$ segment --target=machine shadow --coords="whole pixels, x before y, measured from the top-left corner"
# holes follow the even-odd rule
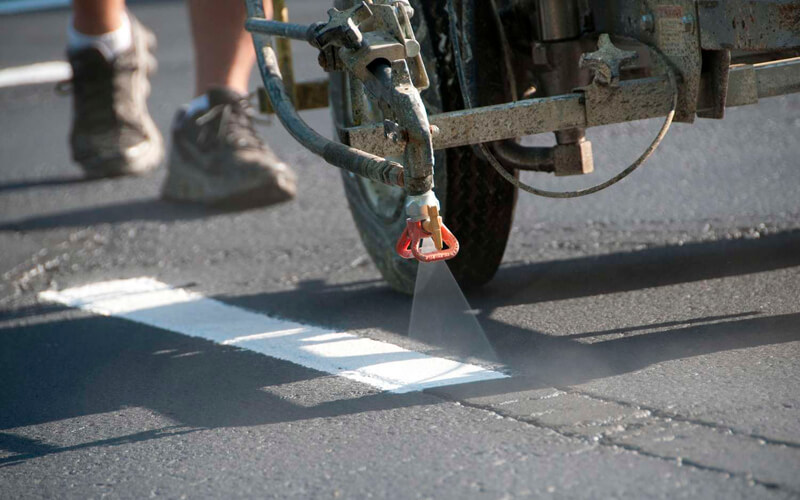
[[[0,447],[8,456],[0,456],[0,467],[16,464],[31,458],[87,447],[116,445],[153,439],[210,428],[250,426],[331,417],[441,402],[438,398],[420,393],[397,394],[378,392],[365,386],[344,394],[335,385],[335,377],[288,362],[231,346],[226,346],[115,318],[91,317],[63,320],[0,330],[0,418]],[[11,429],[137,407],[147,408],[170,420],[170,426],[63,447],[22,436]],[[299,404],[284,396],[294,384],[315,383],[325,397],[309,405]]]
[[[800,340],[800,314],[763,317],[757,312],[707,316],[657,325],[649,324],[602,332],[583,332],[569,336],[554,336],[500,322],[491,317],[494,310],[501,307],[576,298],[755,273],[800,266],[800,231],[790,231],[753,239],[729,240],[662,247],[634,252],[504,267],[487,287],[468,293],[471,306],[480,311],[478,318],[501,362],[510,368],[515,377],[468,386],[480,391],[508,392],[519,388],[575,384],[638,370],[655,363],[733,349]],[[376,282],[355,283],[344,286],[332,286],[317,281],[303,283],[295,290],[249,296],[220,297],[224,302],[285,317],[303,323],[313,323],[315,318],[326,317],[327,326],[348,330],[376,328],[403,335],[407,333],[411,301]],[[580,338],[616,335],[610,340],[584,344]]]
[[[480,310],[479,318],[490,337],[505,332],[503,326],[487,320],[494,310],[501,307],[577,298],[755,273],[800,266],[800,230],[780,233],[756,239],[729,240],[660,247],[639,251],[502,267],[492,282],[483,288],[466,291],[471,307]],[[320,280],[307,280],[291,290],[243,296],[219,296],[215,298],[227,303],[304,323],[312,324],[323,316],[328,328],[351,330],[377,328],[404,336],[407,332],[412,300],[393,291],[380,281],[355,282],[342,285],[329,285]]]
[[[638,370],[655,363],[734,349],[800,340],[800,313],[766,317],[750,312],[661,324],[657,331],[648,330],[654,325],[557,337],[499,322],[490,316],[495,307],[576,297],[800,266],[800,232],[795,231],[753,240],[729,241],[652,249],[638,252],[505,268],[488,290],[471,293],[472,306],[482,310],[480,319],[501,361],[511,369],[513,378],[428,390],[432,393],[388,394],[366,388],[332,396],[326,388],[335,378],[319,372],[252,352],[113,318],[95,317],[60,320],[0,330],[0,431],[0,448],[10,453],[0,459],[0,467],[12,465],[31,458],[76,449],[54,445],[21,436],[10,429],[132,407],[148,408],[171,420],[166,427],[83,443],[76,447],[111,446],[211,428],[260,425],[317,418],[326,418],[421,405],[439,404],[444,399],[500,394],[536,388],[567,386]],[[326,327],[353,330],[379,328],[405,335],[412,301],[376,281],[334,286],[310,281],[291,291],[232,297],[217,297],[227,303],[313,325],[315,318],[326,317]],[[314,384],[316,392],[328,398],[305,405],[281,396],[288,386],[306,383]],[[613,336],[610,340],[587,343],[580,342],[581,337]]]

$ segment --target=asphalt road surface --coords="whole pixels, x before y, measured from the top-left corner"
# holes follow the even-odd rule
[[[337,172],[297,146],[277,124],[263,127],[263,134],[301,177],[297,200],[271,208],[228,214],[160,202],[157,195],[164,171],[145,178],[84,182],[70,160],[66,143],[70,101],[45,84],[0,88],[0,483],[0,497],[208,497],[387,498],[647,497],[798,498],[800,487],[800,96],[768,99],[758,105],[730,110],[725,120],[676,125],[650,163],[617,186],[585,199],[561,201],[520,196],[515,226],[501,270],[492,284],[467,296],[499,357],[503,378],[399,394],[239,346],[209,341],[212,336],[170,324],[104,316],[46,301],[38,294],[144,275],[240,310],[386,343],[440,358],[457,359],[445,349],[416,344],[407,335],[412,300],[389,290],[366,255],[352,224]],[[183,3],[147,2],[133,5],[134,13],[159,36],[159,73],[153,78],[152,113],[165,133],[177,105],[191,98],[192,57]],[[61,10],[0,17],[0,68],[63,59],[63,34],[69,13]],[[637,156],[660,124],[648,122],[592,130],[597,173],[592,179],[527,178],[549,186],[596,181]],[[322,19],[326,6],[307,0],[291,2],[293,20],[307,22]],[[319,76],[313,51],[297,46],[298,77]],[[326,110],[304,114],[322,132],[331,130]]]

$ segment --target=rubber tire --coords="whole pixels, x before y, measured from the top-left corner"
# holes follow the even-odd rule
[[[461,249],[458,256],[447,263],[461,286],[468,288],[485,284],[494,276],[501,262],[512,224],[517,194],[517,188],[506,181],[469,146],[437,151],[435,161],[435,191],[442,205],[442,213],[445,223],[459,240]],[[431,83],[422,96],[429,114],[464,109],[448,34],[449,30],[444,1],[431,2],[411,0],[416,13],[412,20]],[[405,226],[405,216],[400,206],[391,218],[385,218],[375,213],[366,198],[360,181],[353,175],[343,171],[345,193],[363,244],[383,276],[392,288],[412,295],[416,276],[417,261],[400,258],[394,251],[395,243]],[[477,86],[478,98],[482,105],[508,101],[503,78],[491,79],[483,76]],[[499,54],[473,50],[477,67],[471,68],[475,75],[503,75]],[[331,102],[335,120],[341,124],[345,115],[344,78],[340,74],[331,77]],[[494,24],[475,22],[473,39],[484,40],[493,35]],[[488,2],[475,1],[474,8],[479,9]],[[492,19],[490,15],[476,15],[476,19]]]

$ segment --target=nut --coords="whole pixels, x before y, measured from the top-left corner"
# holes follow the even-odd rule
[[[593,158],[591,142],[584,139],[575,143],[567,144],[561,144],[554,146],[554,172],[556,176],[582,175],[593,172]]]

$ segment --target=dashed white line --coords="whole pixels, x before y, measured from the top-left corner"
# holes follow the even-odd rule
[[[68,79],[72,76],[71,66],[66,62],[62,61],[51,61],[24,66],[0,69],[0,88],[7,87],[55,82]]]
[[[17,14],[27,12],[66,7],[70,5],[70,0],[6,0],[4,1],[0,1],[0,15],[7,14]]]
[[[317,370],[368,384],[382,390],[400,393],[423,390],[427,388],[505,378],[505,374],[475,365],[427,355],[384,342],[284,320],[234,307],[187,290],[174,288],[150,277],[102,282],[58,291],[43,291],[39,298],[103,315],[117,317],[163,329],[224,344],[231,344]]]

